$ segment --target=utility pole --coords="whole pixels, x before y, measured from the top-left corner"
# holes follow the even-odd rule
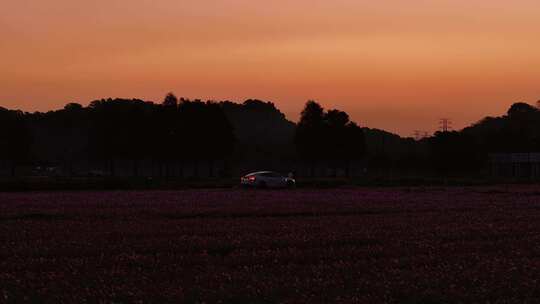
[[[447,118],[441,118],[439,121],[439,130],[442,132],[447,132],[451,130],[452,128],[452,123],[451,119]]]

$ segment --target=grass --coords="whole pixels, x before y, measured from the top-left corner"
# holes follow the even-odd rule
[[[540,236],[534,231],[540,231],[540,198],[537,186],[510,185],[497,192],[498,187],[434,187],[298,189],[290,191],[246,191],[238,189],[192,189],[177,191],[107,191],[0,193],[0,228],[3,240],[0,247],[0,302],[13,303],[27,302],[56,303],[90,302],[113,303],[388,303],[535,303],[540,300],[535,284],[540,280]]]

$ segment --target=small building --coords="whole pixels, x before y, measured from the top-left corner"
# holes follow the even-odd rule
[[[540,180],[540,153],[493,153],[489,155],[490,169],[490,176],[498,178],[506,178],[523,179]]]

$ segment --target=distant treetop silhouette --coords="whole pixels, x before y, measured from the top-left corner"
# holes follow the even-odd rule
[[[346,112],[336,109],[326,110],[315,101],[307,101],[297,124],[288,121],[283,113],[271,102],[249,99],[239,104],[228,101],[216,102],[178,98],[172,93],[168,93],[160,104],[138,99],[102,99],[93,101],[86,107],[74,102],[57,111],[27,113],[0,108],[0,173],[7,166],[11,175],[15,175],[17,165],[56,164],[71,172],[74,163],[86,162],[108,164],[110,175],[115,175],[116,163],[130,161],[133,165],[133,175],[139,175],[141,161],[152,161],[159,171],[159,176],[167,177],[171,170],[182,171],[185,165],[195,167],[196,172],[204,164],[209,176],[216,176],[216,162],[276,163],[285,160],[308,164],[312,172],[317,164],[349,169],[349,163],[362,161],[366,166],[390,168],[394,167],[421,168],[445,173],[478,170],[484,166],[490,152],[540,152],[540,109],[525,103],[514,103],[505,115],[498,117],[487,117],[461,131],[437,132],[434,136],[417,141],[379,130],[359,127]]]

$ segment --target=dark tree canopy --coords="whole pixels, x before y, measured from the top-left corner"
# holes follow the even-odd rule
[[[302,113],[297,128],[295,142],[300,156],[308,160],[321,160],[344,161],[357,160],[363,158],[365,151],[365,140],[363,130],[356,124],[350,121],[347,113],[339,110],[330,110],[326,112],[319,104],[313,101],[308,101]]]
[[[299,155],[305,159],[312,160],[322,159],[324,156],[323,150],[325,149],[321,136],[325,135],[324,120],[324,109],[319,104],[314,101],[308,101],[305,106],[301,114],[300,120],[297,126],[295,138],[295,142]]]
[[[203,163],[213,173],[215,161],[250,161],[262,164],[286,160],[309,164],[323,163],[336,168],[348,168],[349,163],[360,160],[371,167],[390,168],[402,167],[428,169],[439,174],[479,171],[485,166],[490,153],[540,152],[540,109],[526,103],[514,103],[504,116],[487,117],[461,131],[437,132],[431,137],[417,141],[376,129],[362,128],[352,121],[346,112],[336,109],[326,110],[315,101],[307,101],[297,125],[288,121],[283,113],[271,102],[249,99],[239,104],[228,101],[216,102],[178,98],[170,92],[160,104],[137,99],[103,99],[93,101],[86,107],[74,102],[56,111],[28,113],[0,108],[0,171],[6,173],[6,166],[11,166],[12,175],[18,165],[49,164],[61,166],[70,171],[73,164],[79,162],[108,164],[113,175],[116,161],[132,162],[134,175],[138,175],[140,162],[151,162],[166,172],[172,166],[175,171],[185,164],[196,167]]]
[[[162,105],[169,107],[177,107],[178,105],[178,98],[171,92],[170,91],[165,97],[162,103]]]
[[[237,140],[235,147],[235,159],[247,159],[260,161],[262,162],[276,160],[289,159],[293,157],[294,151],[294,136],[296,125],[292,122],[286,119],[285,115],[271,102],[250,99],[240,104],[227,101],[219,103],[228,120],[233,126],[235,136]]]
[[[507,113],[508,117],[517,117],[525,115],[533,115],[538,113],[538,109],[526,103],[520,102],[516,103],[514,103],[509,109]]]
[[[437,172],[445,174],[456,172],[476,171],[481,166],[485,160],[480,156],[476,148],[476,143],[473,137],[462,132],[450,131],[448,132],[436,132],[434,136],[429,139],[431,147],[431,159],[433,167]]]
[[[15,166],[19,163],[26,161],[30,156],[30,148],[31,136],[28,129],[26,117],[24,113],[20,111],[11,111],[0,107],[0,160],[7,160],[11,162],[12,169],[10,174],[14,175]]]

